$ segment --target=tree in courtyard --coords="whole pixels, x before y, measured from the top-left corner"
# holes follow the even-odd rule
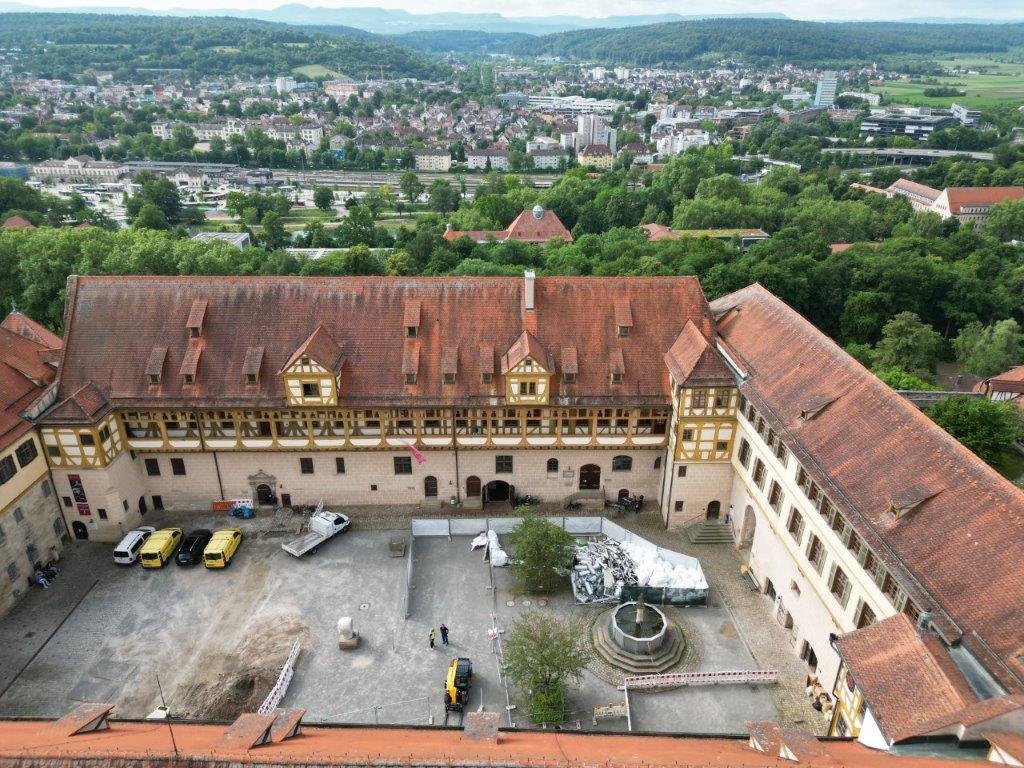
[[[314,191],[314,205],[319,209],[325,211],[329,210],[332,206],[334,202],[334,191],[328,187],[322,186],[318,186]]]
[[[458,207],[459,201],[459,193],[449,182],[442,179],[437,179],[431,183],[428,192],[428,204],[431,210],[444,214],[450,213]]]
[[[990,465],[998,462],[1014,441],[1024,439],[1024,416],[1018,406],[1011,402],[996,402],[984,398],[956,395],[934,404],[925,411],[929,417]]]
[[[912,312],[902,312],[896,315],[883,326],[881,338],[876,346],[874,365],[880,369],[898,369],[922,378],[931,377],[935,371],[935,364],[941,351],[943,342],[941,335],[919,319],[918,315]]]
[[[415,172],[408,170],[401,175],[399,182],[399,188],[403,194],[410,203],[415,203],[424,190],[423,184],[419,180]]]
[[[531,592],[552,590],[564,582],[564,577],[557,570],[567,568],[571,564],[574,544],[573,537],[562,528],[523,509],[525,513],[522,521],[510,534],[514,555],[512,566],[514,576],[521,585]]]
[[[531,611],[522,615],[513,625],[504,646],[504,671],[516,686],[529,697],[531,719],[536,723],[559,722],[564,719],[565,686],[570,683],[579,684],[593,653],[586,628],[579,622],[564,620],[552,615]]]
[[[1007,370],[1024,360],[1024,334],[1016,320],[1010,318],[987,326],[974,322],[964,327],[953,343],[957,359],[965,371],[984,377],[989,377]]]

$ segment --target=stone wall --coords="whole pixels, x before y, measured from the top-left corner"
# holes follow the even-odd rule
[[[58,556],[66,534],[57,499],[49,478],[44,474],[34,485],[0,512],[0,569],[0,616],[4,615],[30,587],[29,580],[33,573],[35,562],[44,563]]]

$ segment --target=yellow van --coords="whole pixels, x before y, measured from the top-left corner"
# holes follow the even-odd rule
[[[139,553],[139,560],[143,568],[161,568],[170,560],[181,541],[183,534],[182,528],[165,528],[156,531],[149,536]]]
[[[242,540],[241,530],[236,528],[218,530],[214,533],[210,541],[206,546],[203,553],[203,560],[206,568],[223,568],[230,564]]]

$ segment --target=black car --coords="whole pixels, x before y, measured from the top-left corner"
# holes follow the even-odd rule
[[[175,558],[176,564],[180,566],[192,566],[202,562],[204,549],[212,537],[211,531],[203,529],[190,532],[183,538]]]

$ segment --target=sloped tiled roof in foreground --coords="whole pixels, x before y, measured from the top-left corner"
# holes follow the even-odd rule
[[[900,580],[925,610],[937,607],[935,619],[945,624],[944,631],[957,635],[1010,692],[1021,692],[1024,667],[1019,654],[1024,643],[1024,568],[1024,494],[853,359],[804,318],[757,283],[713,302],[719,333],[748,375],[740,389],[775,427],[801,463],[889,568],[904,577]],[[894,500],[914,497],[917,506],[897,518],[890,510]]]
[[[523,277],[388,278],[384,277],[305,278],[295,277],[73,277],[68,292],[66,343],[57,402],[64,401],[89,384],[114,407],[283,407],[285,390],[278,373],[310,338],[329,349],[325,366],[339,360],[339,405],[406,406],[452,403],[486,405],[505,392],[503,376],[482,381],[486,360],[500,359],[527,329],[555,368],[552,405],[619,403],[669,405],[668,378],[663,358],[689,320],[704,334],[713,334],[713,318],[695,277],[620,278],[542,277],[535,280],[535,310],[525,310]],[[626,339],[617,336],[616,307],[625,302],[634,307],[634,325]],[[200,337],[189,339],[188,317],[195,300],[207,301]],[[243,370],[252,348],[262,348],[258,384],[247,384]],[[146,366],[158,347],[167,349],[158,383],[151,383]],[[201,347],[193,385],[180,373],[186,354]],[[416,338],[407,338],[406,310],[419,303]],[[443,385],[444,359],[458,361],[455,385]],[[624,369],[621,384],[611,385],[609,370],[621,357]],[[407,386],[402,363],[417,362],[416,384]],[[559,374],[566,363],[578,368],[574,383],[563,383]],[[567,341],[572,343],[574,360],[562,360]]]
[[[53,721],[0,721],[0,765],[10,764],[25,768],[70,768],[81,765],[149,768],[188,765],[231,766],[270,765],[281,768],[294,765],[412,768],[416,766],[462,766],[466,768],[501,766],[530,766],[534,768],[678,768],[685,766],[764,768],[812,766],[819,768],[948,768],[953,765],[985,766],[986,762],[918,756],[896,756],[873,750],[853,741],[831,740],[818,748],[808,749],[810,737],[782,731],[784,741],[795,743],[795,761],[759,751],[744,737],[713,737],[613,735],[547,731],[502,731],[495,742],[468,740],[456,729],[302,726],[298,735],[274,738],[272,726],[269,738],[239,738],[239,725],[174,721],[173,735],[163,723],[105,721],[103,729],[76,733],[55,727]],[[266,717],[242,715],[256,730],[267,730]]]

